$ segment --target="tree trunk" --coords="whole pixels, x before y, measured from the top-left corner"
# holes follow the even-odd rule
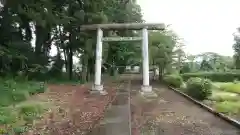
[[[72,80],[72,75],[73,61],[73,51],[71,46],[69,47],[68,60],[68,74],[69,80]]]
[[[63,49],[64,59],[65,69],[67,73],[68,69],[68,63],[67,60],[68,62],[67,54],[68,54],[66,49]]]
[[[157,80],[157,69],[154,65],[153,72],[153,80]]]
[[[27,16],[23,14],[19,14],[19,18],[20,17],[22,22],[21,26],[20,26],[22,30],[21,31],[22,34],[25,29],[25,36],[23,35],[24,38],[23,39],[29,42],[31,41],[32,37],[32,32],[31,27],[29,22],[31,21]]]
[[[88,80],[88,81],[92,80],[95,72],[95,67],[94,69],[95,65],[95,58],[91,57],[88,57],[88,78],[87,76]]]
[[[64,62],[66,73],[68,70],[68,68],[67,59],[68,61],[67,56],[67,51],[65,47],[63,46],[65,46],[64,41],[63,35],[64,37],[64,35],[62,30],[60,29],[64,26],[61,25],[57,27],[58,30],[60,35],[59,40],[60,38],[60,44],[59,49],[60,51],[60,46],[63,48]]]
[[[82,73],[82,78],[81,78],[83,82],[87,82],[91,77],[89,68],[88,69],[89,63],[90,53],[92,53],[92,46],[93,44],[91,40],[87,40],[85,44],[84,51],[83,59],[82,68],[83,66],[82,70],[83,68]]]
[[[87,82],[88,78],[87,80],[88,68],[87,69],[88,65],[88,56],[86,53],[83,55],[82,62],[82,73],[81,77],[83,77],[81,79],[83,83]]]
[[[159,80],[162,81],[163,77],[163,73],[164,69],[160,66],[159,67]]]
[[[122,67],[119,67],[118,73],[121,74],[123,74],[125,71],[126,67],[124,66],[120,66]]]
[[[42,46],[44,38],[43,32],[44,34],[43,28],[40,26],[36,25],[35,27],[36,31],[36,37],[35,52],[36,56],[39,56],[41,54],[42,50]]]

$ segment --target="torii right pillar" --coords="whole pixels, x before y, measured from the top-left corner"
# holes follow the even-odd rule
[[[143,28],[142,31],[142,55],[143,63],[142,61],[143,71],[142,69],[143,73],[143,84],[141,88],[143,94],[148,93],[153,93],[152,90],[152,86],[150,86],[149,81],[149,60],[148,45],[148,32],[147,28]]]

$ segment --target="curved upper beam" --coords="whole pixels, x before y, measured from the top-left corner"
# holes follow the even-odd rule
[[[94,24],[86,25],[82,25],[80,29],[83,31],[90,30],[97,30],[98,28],[110,30],[124,29],[133,30],[140,30],[144,28],[147,28],[149,30],[164,30],[166,28],[165,24],[161,23],[113,23],[109,24]]]

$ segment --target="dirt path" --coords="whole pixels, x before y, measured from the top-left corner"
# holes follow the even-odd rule
[[[149,124],[143,124],[142,129],[148,128],[153,125],[157,125],[154,130],[154,135],[240,135],[240,129],[238,129],[217,117],[205,110],[197,106],[183,97],[163,86],[155,85],[153,87],[154,91],[158,94],[157,104],[149,110],[145,112],[144,108],[142,113],[145,118],[150,117],[151,122],[145,119],[145,123],[151,123]],[[139,89],[136,82],[134,88],[135,89]],[[149,134],[150,131],[144,131],[146,135]],[[152,133],[152,128],[151,130]]]

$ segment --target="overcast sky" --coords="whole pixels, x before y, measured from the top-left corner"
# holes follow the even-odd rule
[[[192,54],[197,54],[203,52],[215,52],[219,53],[223,55],[232,55],[233,53],[232,47],[233,41],[233,34],[240,25],[240,0],[137,0],[142,9],[144,19],[148,22],[160,23],[164,23],[171,24],[173,29],[180,37],[184,38],[186,46],[186,51]]]

